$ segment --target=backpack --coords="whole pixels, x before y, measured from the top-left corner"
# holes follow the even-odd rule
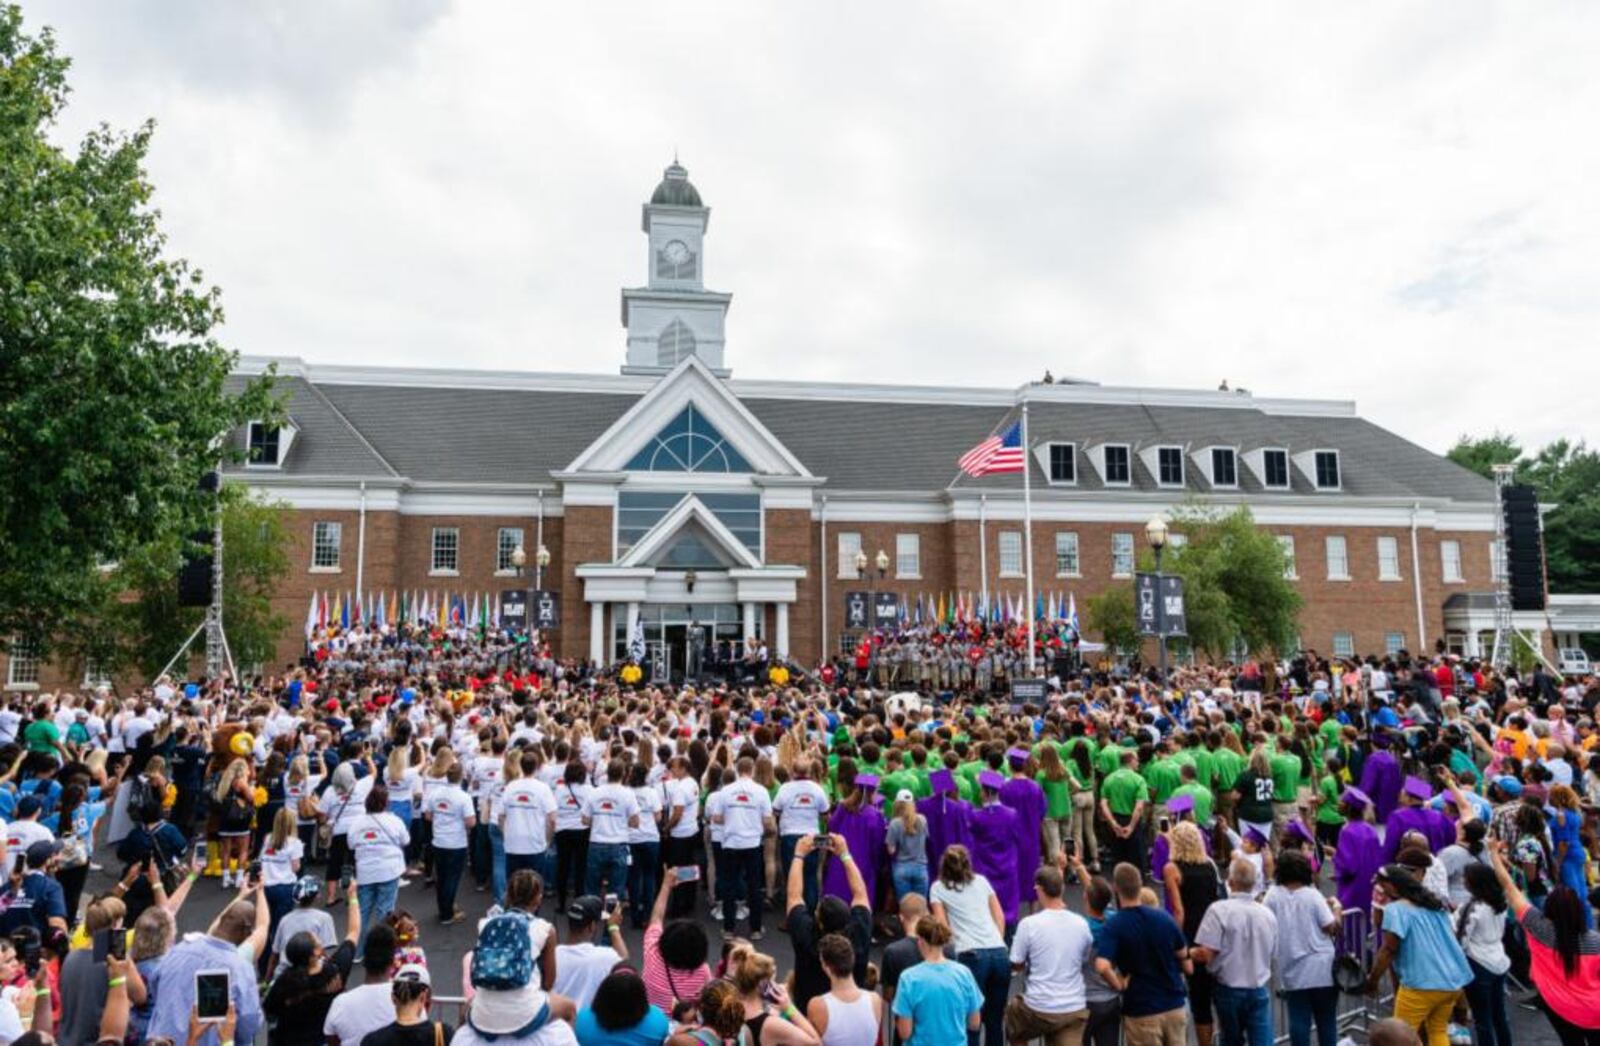
[[[519,911],[509,911],[489,919],[481,932],[472,956],[470,976],[474,988],[495,991],[520,990],[532,982],[534,969],[530,921],[527,915]]]

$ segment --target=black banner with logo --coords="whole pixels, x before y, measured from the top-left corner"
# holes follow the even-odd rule
[[[558,629],[560,621],[560,612],[559,591],[534,589],[531,593],[531,627],[542,630]]]

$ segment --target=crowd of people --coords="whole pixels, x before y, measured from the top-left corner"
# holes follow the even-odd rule
[[[0,808],[10,880],[0,901],[0,1042],[204,1042],[330,1042],[343,1046],[693,1044],[1187,1043],[1338,1043],[1348,997],[1371,996],[1368,1042],[1511,1043],[1509,994],[1529,990],[1563,1043],[1600,1043],[1600,935],[1593,929],[1600,788],[1599,684],[1536,673],[1519,679],[1443,654],[1329,661],[1316,655],[1177,669],[1163,685],[1139,666],[1086,665],[1028,703],[996,697],[994,668],[1015,675],[1016,637],[1002,626],[957,623],[866,639],[849,661],[779,681],[660,686],[555,658],[538,637],[485,629],[357,628],[318,635],[293,672],[258,680],[161,680],[133,691],[10,696],[0,716]],[[478,935],[458,975],[427,956],[428,928],[473,920]],[[230,898],[205,932],[176,939],[176,913],[216,879]],[[463,1005],[436,1005],[432,986],[459,978]],[[97,858],[114,885],[85,896]]]

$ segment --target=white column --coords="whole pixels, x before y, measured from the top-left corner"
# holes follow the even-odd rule
[[[636,602],[628,602],[626,613],[626,627],[624,639],[626,643],[631,645],[640,616],[640,604]]]
[[[605,664],[604,652],[605,606],[604,602],[590,602],[590,660],[598,664]]]
[[[743,610],[743,638],[747,641],[756,635],[756,604],[752,602],[746,602],[742,604]]]
[[[787,659],[789,655],[789,630],[788,603],[776,603],[776,623],[775,652],[778,659]]]

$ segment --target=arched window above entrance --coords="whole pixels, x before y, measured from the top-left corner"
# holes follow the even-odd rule
[[[745,473],[754,471],[745,459],[691,403],[687,406],[637,453],[625,467],[629,470],[663,472]]]

